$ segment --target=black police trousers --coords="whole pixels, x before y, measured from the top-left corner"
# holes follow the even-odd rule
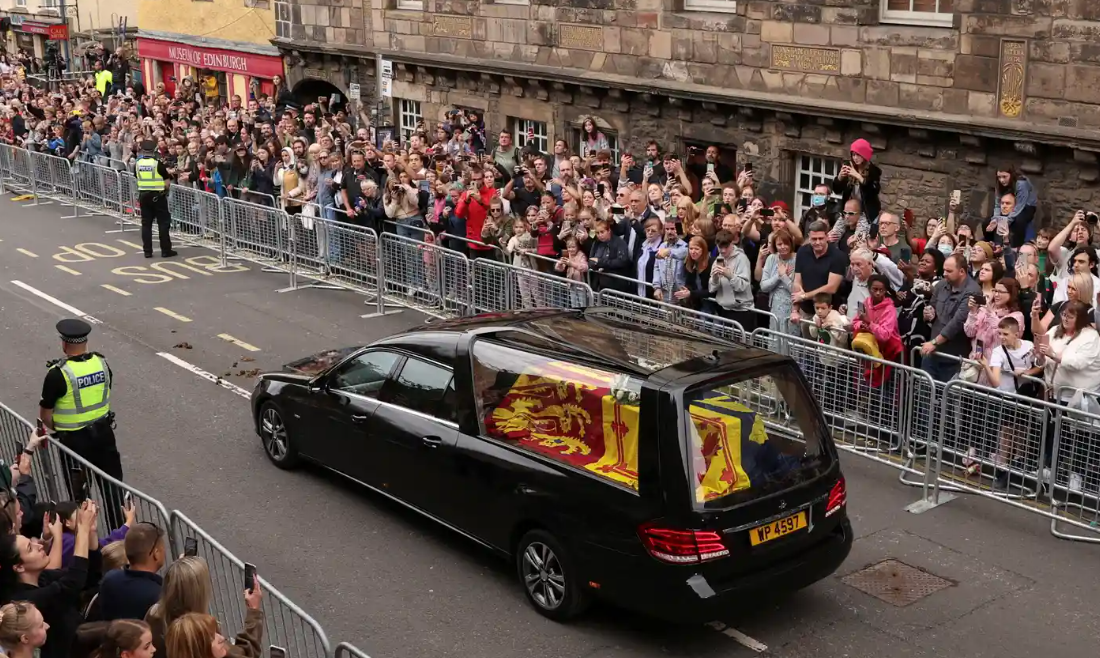
[[[168,190],[161,192],[152,192],[148,191],[140,193],[139,202],[141,217],[141,234],[143,250],[146,255],[151,255],[153,251],[152,240],[152,226],[155,219],[158,228],[160,247],[162,255],[166,254],[173,249],[169,232],[171,219],[168,202]]]
[[[81,430],[57,432],[56,436],[62,445],[114,479],[122,481],[123,475],[120,454],[117,447],[111,420],[105,419]],[[124,492],[114,485],[82,468],[82,464],[65,456],[61,461],[64,468],[64,479],[70,495],[70,500],[77,501],[81,492],[75,491],[71,470],[76,469],[85,470],[85,479],[88,484],[88,495],[99,503],[102,516],[113,531],[124,523],[122,509]]]

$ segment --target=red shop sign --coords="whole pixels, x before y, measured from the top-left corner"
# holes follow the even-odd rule
[[[138,38],[138,51],[141,58],[175,62],[203,69],[209,69],[239,73],[262,78],[270,78],[283,75],[283,62],[280,56],[269,56],[215,48],[198,47],[183,44]]]
[[[68,40],[69,36],[68,30],[68,26],[64,24],[59,25],[49,25],[47,34],[49,40],[56,41],[63,41]]]
[[[20,25],[13,27],[18,31],[30,34],[34,34],[48,36],[52,27],[56,25],[34,21],[25,21]]]

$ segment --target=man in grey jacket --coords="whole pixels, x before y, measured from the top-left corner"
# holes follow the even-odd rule
[[[714,261],[709,284],[709,290],[715,297],[719,307],[719,315],[737,322],[748,332],[752,332],[756,327],[756,319],[753,310],[754,302],[751,283],[752,269],[748,257],[738,244],[740,237],[740,230],[732,232],[723,230],[716,235],[718,253]]]
[[[924,319],[931,324],[932,339],[922,345],[921,350],[923,357],[921,367],[937,381],[948,382],[959,374],[961,363],[957,358],[939,358],[940,354],[956,357],[963,357],[969,353],[970,344],[963,328],[969,311],[968,302],[970,297],[982,294],[980,286],[968,273],[966,261],[960,254],[952,254],[946,258],[944,265],[944,280],[935,285],[930,302],[924,309]]]

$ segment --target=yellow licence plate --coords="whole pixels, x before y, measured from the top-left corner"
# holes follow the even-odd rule
[[[749,530],[751,546],[755,546],[790,534],[806,528],[808,524],[807,512],[803,511],[798,513]]]

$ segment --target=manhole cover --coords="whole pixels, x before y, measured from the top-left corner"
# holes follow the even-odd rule
[[[905,607],[938,591],[953,586],[954,582],[893,559],[889,559],[848,575],[842,579],[844,583],[894,606]]]

